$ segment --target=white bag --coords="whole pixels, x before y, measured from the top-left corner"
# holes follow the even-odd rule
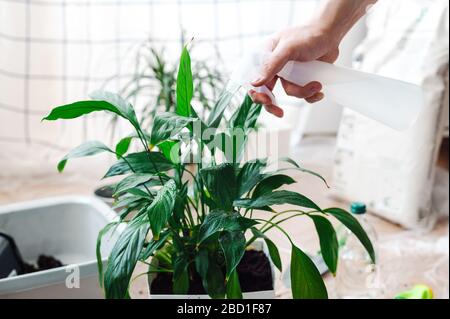
[[[405,132],[397,132],[374,121],[346,109],[343,114],[339,132],[335,157],[334,178],[334,194],[341,198],[352,201],[356,200],[365,202],[372,212],[409,228],[432,225],[433,220],[430,207],[436,157],[438,152],[444,126],[444,111],[443,98],[445,87],[445,79],[448,74],[448,53],[449,19],[448,2],[444,0],[402,0],[394,1],[384,0],[377,3],[368,16],[368,35],[357,51],[355,64],[362,70],[418,84],[423,87],[425,98],[423,110],[416,123]]]

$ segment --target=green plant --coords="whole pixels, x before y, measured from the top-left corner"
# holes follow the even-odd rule
[[[148,264],[148,273],[169,272],[173,274],[173,291],[177,294],[187,294],[190,280],[195,272],[199,274],[206,292],[213,298],[241,298],[242,294],[236,269],[247,247],[259,238],[266,241],[270,257],[277,268],[282,269],[281,259],[277,247],[266,235],[267,230],[277,229],[287,237],[292,245],[291,264],[292,293],[294,298],[327,298],[327,292],[323,281],[313,262],[293,241],[281,225],[286,221],[302,216],[313,219],[318,234],[322,255],[331,272],[335,273],[337,268],[338,244],[335,231],[327,217],[335,217],[357,236],[374,261],[375,257],[371,242],[355,218],[340,208],[322,209],[310,199],[300,193],[278,189],[295,181],[284,173],[286,169],[270,171],[266,158],[240,163],[247,135],[254,129],[261,108],[247,96],[223,130],[218,129],[225,110],[233,95],[225,92],[218,100],[206,121],[199,117],[191,104],[194,89],[188,50],[183,48],[177,79],[176,97],[177,101],[176,113],[157,113],[150,131],[146,131],[138,119],[132,106],[118,95],[105,92],[94,92],[91,100],[55,107],[44,120],[71,119],[96,111],[111,112],[128,121],[136,133],[119,141],[114,151],[101,142],[87,142],[71,151],[57,165],[61,172],[69,159],[105,152],[115,154],[119,160],[106,172],[105,177],[126,175],[117,185],[115,191],[115,207],[121,208],[120,221],[109,225],[100,232],[97,244],[99,278],[107,298],[127,298],[132,273],[138,260]],[[103,270],[100,248],[102,236],[118,223],[126,224],[109,257],[106,270]],[[129,139],[135,139],[142,144],[142,152],[128,153]],[[291,159],[282,159],[294,169],[323,178],[317,174],[301,167]],[[264,210],[271,213],[270,218],[253,218],[253,210]],[[275,208],[281,204],[289,204],[295,207],[281,212]],[[218,163],[215,157],[224,153],[226,161]],[[157,263],[147,263],[151,256]],[[245,233],[252,234],[247,241]],[[197,160],[185,161],[193,157]]]
[[[152,45],[151,41],[146,41],[139,46],[135,58],[135,65],[132,77],[124,85],[119,91],[118,94],[128,101],[132,101],[134,106],[140,101],[143,102],[139,112],[141,125],[150,126],[157,112],[175,112],[177,103],[176,92],[177,67],[171,64],[165,54],[164,49],[156,50]],[[212,109],[214,103],[223,88],[224,84],[221,74],[217,68],[212,68],[202,61],[193,61],[192,66],[192,79],[194,83],[193,101],[201,105],[201,115],[203,116]],[[117,114],[113,118],[114,126],[118,118]],[[105,83],[105,85],[116,78],[113,77]]]

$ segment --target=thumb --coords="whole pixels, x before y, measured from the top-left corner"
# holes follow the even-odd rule
[[[256,87],[264,85],[271,81],[276,75],[284,66],[289,60],[290,56],[290,49],[284,45],[279,43],[269,57],[264,63],[261,70],[260,69],[260,74],[259,78],[254,80],[251,84]]]

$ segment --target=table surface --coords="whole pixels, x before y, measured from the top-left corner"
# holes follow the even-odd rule
[[[98,173],[91,176],[86,175],[82,176],[72,173],[58,175],[44,170],[41,175],[34,178],[24,178],[20,176],[0,176],[1,185],[13,185],[9,188],[0,187],[0,204],[22,201],[51,196],[55,196],[72,194],[91,195],[93,190],[98,186]],[[308,175],[296,173],[294,178],[298,178],[298,183],[290,185],[290,189],[300,192],[313,199],[322,207],[348,207],[347,203],[340,202],[329,196],[327,189],[318,179]],[[318,252],[318,240],[314,226],[308,218],[301,217],[288,223],[284,227],[299,247],[308,252]],[[404,235],[406,239],[411,238],[417,238],[417,233],[409,232],[394,224],[370,214],[368,218],[376,230],[379,238],[389,238],[389,236]],[[436,225],[433,231],[419,237],[428,242],[442,238],[446,238],[448,247],[448,219]],[[268,236],[281,248],[281,254],[283,265],[288,265],[290,251],[288,242],[279,232],[271,231]],[[148,288],[144,275],[134,281],[131,287],[131,295],[135,298],[147,298]],[[281,275],[277,272],[275,285],[277,298],[291,298],[290,289],[285,288],[280,279]],[[448,298],[448,249],[446,255],[446,261],[444,252],[444,261],[446,270],[443,275],[443,281],[447,283],[442,287],[437,287],[439,291],[437,297],[443,297]],[[411,284],[418,283],[413,281],[416,277],[418,281],[423,279],[423,268],[428,266],[421,267],[417,264],[413,264]],[[332,298],[334,295],[335,278],[328,274],[323,277]],[[318,167],[317,169],[325,178],[329,178],[331,174],[331,168]],[[135,275],[145,271],[144,265],[137,265]],[[267,216],[268,212],[258,212],[256,216]],[[403,256],[405,263],[409,256]],[[388,298],[392,297],[392,294],[384,296]],[[448,159],[445,164],[448,170]],[[406,289],[408,283],[404,283]]]

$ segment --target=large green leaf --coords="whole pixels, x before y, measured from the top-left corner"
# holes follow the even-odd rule
[[[296,182],[293,178],[287,175],[279,174],[275,174],[277,175],[272,175],[264,177],[257,185],[254,190],[252,194],[252,198],[257,198],[263,195],[264,194],[269,193],[279,188],[284,185],[288,185],[292,184]]]
[[[176,135],[177,134],[190,123],[196,120],[196,119],[178,115],[173,113],[166,112],[156,115],[154,118],[150,141],[152,145],[156,145]]]
[[[120,235],[111,252],[104,278],[105,295],[107,299],[120,299],[128,297],[128,287],[134,269],[144,244],[145,238],[149,229],[149,225],[144,215],[141,215],[131,221]]]
[[[87,156],[91,156],[102,152],[106,152],[115,153],[104,144],[100,142],[96,141],[90,141],[85,143],[84,143],[73,149],[66,155],[64,156],[62,160],[58,163],[57,168],[59,172],[62,172],[64,169],[68,160],[74,158],[78,158]]]
[[[309,216],[313,221],[315,225],[316,230],[319,236],[321,253],[324,260],[332,274],[335,274],[336,272],[338,260],[338,254],[339,246],[337,236],[335,231],[332,225],[325,217],[318,215],[310,215]]]
[[[155,174],[140,173],[136,173],[128,176],[122,180],[117,184],[115,189],[114,192],[115,194],[119,194],[143,184],[147,183],[148,182],[152,179],[156,181],[156,185],[160,184],[160,182],[159,177],[154,175]],[[160,176],[164,179],[162,180],[167,180],[167,177]]]
[[[292,245],[291,258],[291,267],[290,271],[291,277],[291,284],[292,294],[294,299],[327,299],[328,297],[327,291],[324,283],[319,271],[309,257],[300,249],[294,245]]]
[[[90,97],[94,100],[105,101],[116,107],[119,112],[117,114],[129,120],[132,125],[138,129],[139,125],[133,106],[119,95],[111,92],[101,90],[97,90],[90,94]]]
[[[231,274],[226,285],[226,291],[227,299],[242,299],[243,297],[240,285],[239,278],[236,268]]]
[[[174,259],[173,264],[174,271],[173,274],[173,293],[177,295],[184,295],[188,293],[189,287],[189,283],[188,262],[184,256],[177,255]]]
[[[270,193],[266,193],[256,198],[252,199],[241,199],[234,201],[234,206],[252,209],[261,208],[274,205],[286,204],[290,204],[302,207],[309,208],[319,211],[321,210],[314,202],[305,196],[301,194],[290,191],[283,190],[279,191],[275,191]]]
[[[154,239],[158,239],[161,231],[166,224],[173,211],[175,203],[176,193],[176,185],[174,180],[170,179],[158,192],[156,196],[151,204],[148,208],[147,213],[149,219],[152,232]]]
[[[201,169],[200,174],[205,186],[209,193],[217,208],[220,208],[231,212],[233,206],[233,202],[237,197],[237,185],[234,167],[228,163],[212,166]]]
[[[333,216],[337,219],[343,224],[358,238],[361,243],[365,248],[371,258],[372,262],[375,263],[376,259],[375,252],[372,244],[367,234],[364,230],[360,224],[357,219],[348,212],[342,209],[338,208],[329,208],[324,210],[325,213]]]
[[[262,108],[262,106],[253,102],[250,96],[246,95],[245,99],[241,105],[232,116],[231,123],[232,127],[238,127],[242,128],[246,133],[250,130],[255,128],[258,118]]]
[[[127,174],[130,173],[146,173],[153,174],[167,171],[173,168],[173,164],[160,152],[148,152],[144,151],[137,153],[133,153],[126,156],[118,161],[112,166],[110,168],[104,177],[108,177]]]
[[[238,196],[241,196],[251,190],[264,176],[261,171],[266,167],[267,163],[267,159],[258,159],[250,162],[246,162],[240,170],[237,177],[238,189]]]
[[[177,78],[176,96],[177,102],[177,106],[176,113],[181,116],[190,117],[192,113],[191,112],[191,105],[190,105],[193,95],[193,84],[191,66],[191,62],[188,50],[185,46],[182,51]]]
[[[264,240],[267,246],[269,254],[273,263],[280,271],[281,273],[282,269],[282,264],[281,259],[278,248],[277,247],[273,242],[273,241],[269,239],[266,235],[257,229],[255,228],[250,229],[252,230],[253,235]]]
[[[103,260],[101,252],[101,246],[103,237],[110,232],[111,229],[119,224],[119,222],[111,222],[101,229],[97,237],[96,248],[97,267],[98,269],[98,276],[100,287],[103,287]]]
[[[209,254],[208,250],[204,248],[199,250],[195,257],[195,263],[196,269],[198,273],[202,279],[202,283],[205,290],[211,298],[215,299],[219,299],[224,298],[226,292],[225,287],[225,279],[220,266],[217,263],[215,258]]]
[[[243,231],[225,231],[220,234],[219,239],[220,246],[224,254],[226,265],[226,280],[228,281],[232,273],[236,268],[241,260],[245,252],[246,242],[245,236]]]
[[[72,119],[89,113],[99,111],[108,111],[116,114],[126,119],[135,127],[139,127],[135,112],[132,106],[118,95],[116,94],[104,91],[96,91],[89,96],[94,100],[84,101],[80,101],[73,103],[56,107],[42,120]]]
[[[210,212],[206,217],[199,229],[198,242],[201,243],[211,236],[219,232],[224,230],[233,231],[238,231],[236,230],[244,231],[248,229],[257,224],[257,222],[251,219],[246,218],[235,212],[231,213],[218,209]]]

